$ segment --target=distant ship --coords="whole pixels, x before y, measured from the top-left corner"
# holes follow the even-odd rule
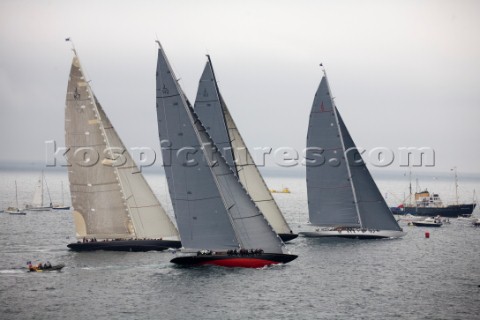
[[[415,204],[401,204],[397,207],[392,207],[391,210],[393,214],[403,215],[408,214],[420,216],[435,216],[439,215],[443,217],[447,217],[470,216],[475,208],[477,203],[444,205],[438,193],[431,193],[426,190],[419,192],[415,193]]]
[[[396,207],[392,207],[390,208],[393,214],[404,215],[408,214],[420,216],[429,216],[456,217],[462,216],[465,217],[470,217],[476,206],[475,195],[474,195],[472,203],[459,203],[458,196],[458,179],[456,169],[454,167],[455,174],[456,204],[445,205],[441,199],[438,193],[429,193],[426,189],[420,192],[416,192],[414,195],[415,202],[405,203],[405,202]],[[410,182],[410,199],[412,199],[412,188]]]

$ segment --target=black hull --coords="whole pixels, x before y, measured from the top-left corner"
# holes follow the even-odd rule
[[[149,251],[163,251],[169,248],[181,248],[181,242],[172,240],[119,240],[117,241],[107,241],[89,242],[71,243],[66,246],[73,251],[96,251],[98,250],[113,251],[144,252]]]
[[[190,267],[208,265],[212,265],[226,267],[258,268],[281,263],[287,263],[297,258],[297,255],[285,254],[261,253],[262,254],[242,255],[230,255],[226,254],[206,255],[197,255],[177,257],[171,260],[171,262],[184,267]]]
[[[436,208],[432,207],[413,207],[395,208],[391,208],[392,213],[402,215],[409,214],[417,216],[428,216],[430,217],[440,215],[438,216],[453,218],[461,216],[470,216],[475,208],[476,204],[463,204],[461,205],[452,205],[445,207]]]
[[[292,240],[298,237],[298,234],[288,233],[279,233],[278,235],[282,240],[283,242],[287,242]]]

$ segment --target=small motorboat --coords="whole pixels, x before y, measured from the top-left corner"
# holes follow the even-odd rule
[[[424,227],[441,227],[443,224],[440,218],[438,217],[432,218],[434,217],[430,217],[423,220],[417,221],[412,221],[411,224],[415,226]]]
[[[35,266],[30,263],[27,268],[28,270],[28,272],[44,272],[55,271],[59,271],[65,267],[65,264],[62,263],[57,265],[44,264],[43,266],[40,262],[40,264]]]
[[[479,227],[480,227],[480,218],[475,219],[472,223],[474,225],[472,226]]]

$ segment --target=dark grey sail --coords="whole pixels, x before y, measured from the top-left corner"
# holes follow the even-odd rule
[[[361,227],[352,187],[349,177],[348,167],[344,157],[344,146],[339,132],[339,128],[326,77],[323,77],[317,90],[311,110],[307,138],[307,149],[306,158],[313,162],[307,163],[307,190],[309,214],[311,224],[326,226],[334,226]]]
[[[204,147],[204,154],[208,164],[212,171],[215,182],[224,202],[226,212],[230,218],[241,248],[248,249],[262,248],[265,252],[274,253],[282,253],[283,243],[250,197],[246,192],[225,159],[217,149],[196,114],[190,108],[201,143]]]
[[[195,111],[205,127],[208,133],[214,141],[216,146],[232,169],[236,173],[235,161],[230,141],[231,139],[226,124],[224,113],[223,114],[219,93],[216,87],[216,83],[214,73],[212,68],[210,62],[207,62],[201,77],[194,106]]]
[[[239,248],[239,244],[229,218],[225,211],[225,205],[216,185],[210,168],[205,165],[206,161],[201,148],[201,144],[195,131],[191,114],[187,110],[187,102],[179,86],[162,48],[159,48],[158,55],[156,81],[156,104],[159,135],[161,143],[162,155],[169,191],[183,246],[190,249],[210,249],[214,250]]]
[[[317,91],[311,111],[307,141],[307,160],[319,159],[319,154],[323,155],[325,162],[319,161],[314,165],[307,165],[307,183],[309,211],[310,220],[312,224],[323,226],[358,227],[363,229],[396,231],[400,233],[390,233],[392,237],[403,236],[401,229],[387,205],[365,164],[352,139],[332,99],[326,75],[324,75]]]
[[[347,129],[337,108],[336,110],[344,143],[345,150],[348,150],[347,155],[347,162],[349,163],[352,180],[355,189],[358,207],[361,218],[361,223],[363,228],[384,230],[393,230],[400,231],[402,230],[390,210],[365,164],[357,150],[356,146]]]
[[[199,86],[195,103],[195,112],[202,122],[210,136],[225,157],[227,162],[240,181],[244,188],[273,228],[278,234],[292,237],[292,232],[273,197],[268,189],[266,184],[257,167],[219,91],[212,66],[209,55],[208,60],[206,64],[201,78],[199,82]]]
[[[267,252],[282,253],[283,244],[241,185],[225,159],[217,149],[185,97],[177,82],[161,46],[158,53],[157,74],[157,112],[160,138],[163,142],[162,153],[163,158],[171,161],[165,165],[170,192],[183,244],[185,248],[206,249],[230,249],[234,247],[248,249],[261,248]],[[170,158],[170,153],[190,147],[190,160],[195,160],[195,164],[190,165],[175,155]],[[184,236],[188,236],[187,243]]]

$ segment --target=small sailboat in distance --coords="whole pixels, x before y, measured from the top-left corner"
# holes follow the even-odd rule
[[[49,211],[52,207],[52,203],[50,193],[46,179],[42,169],[41,175],[37,183],[34,194],[31,204],[26,205],[25,209],[29,211]],[[49,201],[47,206],[44,201],[45,190],[44,185],[46,188]]]
[[[324,74],[315,96],[311,110],[307,138],[307,162],[306,171],[309,218],[311,225],[307,227],[310,231],[300,232],[307,237],[335,237],[369,239],[376,238],[395,238],[405,235],[395,219],[373,179],[354,143],[333,101],[326,73],[323,68]]]
[[[68,173],[73,213],[78,242],[67,244],[70,249],[76,251],[106,250],[113,251],[139,251],[164,250],[170,247],[181,247],[178,232],[130,155],[94,94],[86,78],[75,50],[71,67],[67,90],[65,114],[65,139],[68,150],[66,155],[69,162]]]
[[[219,90],[211,60],[209,55],[207,55],[208,60],[206,64],[200,80],[194,107],[195,112],[211,137],[213,141],[224,157],[230,167],[259,209],[283,241],[289,241],[299,236],[293,233],[281,212],[276,202],[272,196],[251,155],[237,127]]]
[[[162,156],[170,194],[182,241],[184,252],[198,252],[193,255],[181,255],[171,260],[172,263],[183,266],[214,265],[228,267],[244,267],[257,268],[280,263],[286,263],[295,259],[297,255],[285,254],[283,243],[243,187],[209,136],[181,89],[159,41],[156,81],[157,114],[159,135],[162,148]]]
[[[13,215],[26,215],[26,212],[22,210],[19,209],[18,200],[17,183],[15,180],[15,201],[16,207],[9,207],[3,212]]]

